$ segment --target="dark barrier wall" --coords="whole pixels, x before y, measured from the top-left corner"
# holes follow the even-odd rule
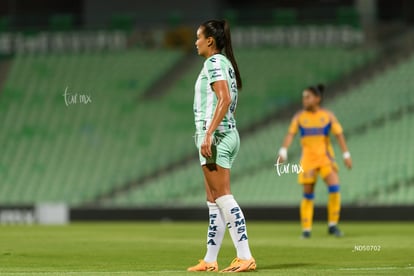
[[[121,209],[101,208],[72,208],[69,212],[70,221],[74,222],[83,221],[204,221],[208,215],[208,210],[205,208],[198,207],[196,208],[142,208],[138,209],[130,208]],[[401,206],[399,207],[344,207],[340,218],[344,221],[414,221],[414,206]],[[248,207],[243,209],[247,220],[266,221],[297,221],[299,218],[299,212],[298,207]],[[0,224],[32,224],[37,222],[35,206],[0,206]],[[326,209],[323,207],[315,207],[315,220],[322,221],[326,221]]]
[[[163,220],[167,221],[172,220],[184,221],[199,220],[205,220],[208,215],[207,208],[156,208],[134,209],[114,209],[92,208],[88,209],[84,208],[73,208],[70,213],[72,221],[88,221],[111,220],[115,221],[132,220],[149,220],[156,221]],[[391,221],[414,221],[414,206],[402,206],[400,207],[343,207],[341,217],[342,220],[356,221],[378,221],[382,220]],[[245,215],[248,220],[273,221],[281,220],[286,221],[297,221],[299,218],[299,211],[298,207],[248,207],[243,209]],[[315,207],[315,220],[326,220],[326,209],[323,207]]]

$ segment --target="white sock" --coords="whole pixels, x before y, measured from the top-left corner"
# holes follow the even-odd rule
[[[247,230],[243,213],[241,209],[236,201],[232,195],[227,195],[217,198],[216,201],[217,205],[219,206],[228,225],[233,241],[235,247],[237,251],[237,257],[243,260],[247,260],[252,258],[248,242]]]
[[[230,224],[229,222],[225,222],[226,228],[229,229],[229,233],[231,238],[234,245],[236,245],[238,241],[238,237],[236,232],[235,231],[231,231],[230,228]],[[220,210],[222,214],[223,220],[225,217],[225,215],[224,217],[223,212],[224,211]]]
[[[207,233],[207,251],[205,256],[204,261],[208,263],[215,262],[217,258],[223,239],[226,229],[226,225],[220,209],[216,203],[207,202],[209,210],[209,225]]]

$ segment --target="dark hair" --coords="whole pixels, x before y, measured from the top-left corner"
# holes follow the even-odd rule
[[[325,86],[322,84],[318,84],[314,86],[310,86],[305,90],[308,90],[313,94],[316,96],[320,97],[322,101],[324,92],[325,89]]]
[[[228,22],[225,20],[209,20],[200,25],[203,27],[203,32],[205,37],[213,37],[216,43],[216,48],[220,51],[224,50],[226,56],[230,61],[235,71],[236,78],[237,84],[237,88],[242,89],[242,82],[239,69],[235,58],[233,52],[231,40],[230,28]]]

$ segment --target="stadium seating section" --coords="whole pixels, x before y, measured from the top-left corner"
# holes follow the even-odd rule
[[[339,165],[344,204],[374,205],[379,204],[408,204],[414,201],[412,183],[414,175],[413,157],[408,152],[413,135],[411,128],[414,122],[413,106],[414,98],[409,88],[413,86],[414,82],[409,76],[409,72],[414,69],[414,58],[372,79],[362,86],[358,86],[326,103],[327,108],[334,110],[349,135],[348,143],[354,160],[354,168],[348,172],[340,161]],[[242,139],[242,147],[232,173],[233,191],[241,203],[249,205],[289,205],[299,201],[302,194],[295,172],[279,176],[274,166],[276,151],[282,140],[289,123],[284,121],[272,125]],[[166,204],[193,205],[204,201],[201,171],[195,161],[195,163],[151,182],[140,188],[116,198],[107,204],[127,205],[132,204]],[[289,163],[298,164],[300,151],[297,140],[290,150]],[[318,184],[315,203],[323,204],[327,198],[325,185]],[[156,203],[153,198],[164,198]],[[337,152],[341,153],[335,143]]]
[[[134,49],[123,52],[55,55],[19,55],[14,58],[12,67],[0,95],[0,118],[4,131],[0,138],[4,150],[0,158],[0,204],[28,204],[47,201],[63,201],[73,206],[85,204],[106,193],[131,181],[141,179],[183,159],[194,157],[192,107],[194,82],[203,62],[195,64],[158,99],[141,99],[141,95],[169,69],[185,56],[179,51]],[[414,116],[411,111],[414,99],[409,89],[414,85],[409,74],[414,68],[414,58],[325,103],[327,107],[333,109],[349,134],[349,143],[356,167],[348,173],[341,164],[344,202],[356,204],[405,204],[413,202],[414,196],[411,180],[414,176],[413,157],[408,154]],[[262,120],[278,109],[300,99],[300,90],[310,83],[334,81],[374,57],[372,53],[364,50],[326,49],[241,49],[237,54],[243,76],[244,86],[239,98],[238,121],[240,130]],[[274,166],[275,153],[290,122],[283,120],[243,136],[241,150],[233,170],[233,191],[241,202],[248,205],[291,205],[297,203],[301,195],[294,173],[278,176]],[[201,205],[204,201],[202,174],[195,158],[191,163],[143,182],[127,191],[119,193],[103,202],[105,206],[118,206]],[[297,140],[290,151],[290,162],[297,163],[299,158],[299,148]],[[317,202],[323,202],[326,196],[324,185],[318,185]],[[66,105],[64,94],[66,90],[67,99],[77,94],[76,103]],[[82,95],[88,95],[93,102],[81,103]]]
[[[40,201],[64,201],[74,205],[92,199],[96,194],[104,192],[137,176],[145,174],[159,164],[149,164],[154,147],[152,137],[159,137],[160,130],[154,122],[157,108],[157,103],[138,104],[140,94],[154,82],[158,76],[174,64],[183,54],[179,52],[135,50],[109,54],[84,54],[16,56],[8,78],[1,95],[1,123],[5,131],[1,137],[1,142],[5,149],[1,157],[1,203],[30,203]],[[65,103],[64,91],[73,96],[77,93],[76,104]],[[93,102],[81,103],[81,95],[90,97]],[[68,102],[76,98],[67,97]]]

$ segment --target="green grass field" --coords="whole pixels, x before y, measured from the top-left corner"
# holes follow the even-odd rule
[[[185,272],[187,266],[195,264],[204,255],[206,223],[74,223],[68,226],[0,226],[0,275],[188,275],[195,274]],[[309,240],[299,239],[299,223],[276,222],[272,223],[249,222],[248,227],[249,237],[251,248],[258,265],[258,270],[254,275],[414,275],[414,223],[356,223],[344,222],[340,225],[347,236],[339,239],[327,236],[325,224],[319,223],[314,226],[313,237]],[[219,258],[220,269],[226,267],[236,255],[227,233]]]

